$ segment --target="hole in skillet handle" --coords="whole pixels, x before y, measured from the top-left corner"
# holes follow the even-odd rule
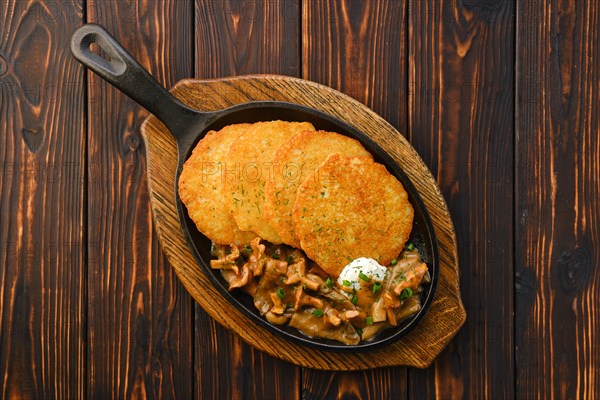
[[[183,163],[190,155],[197,142],[210,130],[218,130],[228,125],[238,123],[249,123],[279,119],[287,121],[307,121],[312,123],[316,129],[337,132],[358,140],[373,156],[376,161],[382,164],[401,182],[408,194],[409,200],[414,209],[414,221],[410,239],[430,269],[431,282],[425,286],[421,296],[422,308],[414,315],[400,322],[398,326],[388,328],[376,335],[373,339],[349,346],[331,340],[307,337],[296,329],[286,325],[278,326],[270,324],[258,311],[254,306],[252,297],[240,291],[229,292],[227,283],[218,271],[210,268],[211,253],[211,241],[199,232],[187,212],[178,195],[177,200],[179,219],[190,248],[204,272],[227,300],[260,326],[296,343],[319,350],[343,352],[352,352],[374,350],[391,343],[407,335],[427,311],[434,297],[439,273],[439,259],[438,244],[430,217],[417,191],[408,177],[388,154],[371,139],[348,124],[321,111],[290,103],[274,102],[247,103],[244,109],[231,108],[218,112],[219,116],[212,121],[198,136],[197,140],[189,145],[180,156],[175,189],[178,194],[178,180]]]
[[[103,28],[92,24],[88,24],[78,29],[73,35],[71,45],[71,50],[74,56],[82,63],[105,79],[109,76],[114,79],[117,79],[125,73],[127,69],[127,64],[110,39],[116,42]]]
[[[113,62],[112,61],[112,58],[96,43],[91,43],[89,47],[89,50],[93,53],[97,54],[100,57],[104,59],[109,63]]]

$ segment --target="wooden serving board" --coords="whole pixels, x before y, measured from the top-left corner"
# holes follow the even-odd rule
[[[250,345],[277,358],[305,367],[327,370],[357,370],[388,366],[410,366],[424,368],[430,365],[466,320],[466,313],[460,298],[456,240],[453,225],[445,202],[432,175],[417,153],[403,136],[383,119],[361,103],[331,88],[312,82],[290,77],[266,75],[239,77],[215,80],[184,80],[177,83],[172,90],[173,94],[186,104],[198,110],[219,110],[239,103],[257,100],[274,100],[291,102],[319,109],[343,120],[369,136],[394,158],[408,175],[419,192],[431,216],[439,243],[440,271],[436,295],[428,311],[418,324],[407,336],[392,344],[377,350],[351,354],[313,350],[286,340],[257,325],[226,300],[203,272],[188,248],[178,220],[174,184],[177,165],[177,151],[175,141],[165,126],[154,115],[147,118],[141,129],[146,144],[149,188],[155,226],[166,256],[186,289],[207,313],[222,325],[236,333]]]

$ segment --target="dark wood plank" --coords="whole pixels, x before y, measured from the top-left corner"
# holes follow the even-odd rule
[[[411,1],[409,14],[410,72],[409,121],[412,142],[436,177],[454,218],[459,247],[459,261],[462,295],[467,311],[467,322],[451,344],[428,370],[411,370],[409,374],[409,393],[411,398],[513,398],[514,355],[513,344],[513,216],[514,73],[514,1],[433,1]]]
[[[303,1],[303,21],[302,25],[303,43],[302,55],[303,69],[303,78],[315,81],[336,89],[360,101],[383,117],[402,133],[407,134],[407,26],[406,22],[408,6],[405,1],[385,0],[374,2],[367,2],[358,0]]]
[[[196,356],[197,397],[209,399],[238,399],[242,398],[257,399],[299,399],[300,368],[273,358],[249,346],[236,336],[225,329],[206,314],[201,308],[197,305],[196,322]]]
[[[303,370],[303,378],[302,399],[307,400],[334,399],[388,399],[401,400],[407,398],[406,387],[406,368],[382,368],[374,370],[349,372],[335,372],[308,370]]]
[[[89,167],[88,172],[89,226],[89,344],[88,395],[93,398],[128,398],[134,396],[157,398],[190,398],[193,393],[193,307],[191,299],[166,261],[153,230],[145,172],[144,146],[138,128],[148,113],[91,72],[89,76]],[[191,74],[192,58],[191,36],[193,11],[191,3],[175,0],[153,0],[144,2],[115,0],[87,1],[88,21],[103,24],[142,65],[167,87]]]
[[[600,224],[598,213],[600,206],[600,151],[598,133],[600,129],[600,5],[596,2],[557,1],[540,2],[518,1],[517,30],[517,150],[516,271],[516,395],[521,398],[597,398],[600,393],[600,302]]]
[[[265,73],[298,76],[300,67],[299,52],[300,19],[299,0],[234,0],[212,1],[196,0],[196,38],[195,42],[196,58],[196,78],[217,78],[248,74]]]
[[[51,8],[33,1],[8,0],[0,3],[0,155],[0,398],[82,398],[85,394],[86,377],[85,352],[86,323],[85,302],[85,249],[84,206],[85,130],[85,88],[82,69],[69,53],[68,41],[72,32],[83,20],[80,1],[55,2]]]
[[[303,1],[302,23],[303,45],[303,78],[325,84],[361,101],[383,117],[402,133],[407,131],[406,109],[407,94],[406,90],[407,35],[406,14],[407,8],[405,2],[393,0],[374,2],[365,2],[361,0],[330,0],[321,2]],[[363,372],[330,373],[303,369],[302,395],[306,398],[391,398],[406,398],[406,368],[384,368]]]
[[[467,323],[446,350],[427,371],[409,371],[410,397],[415,399],[434,398],[514,398],[513,305],[513,216],[514,74],[514,3],[507,1],[466,1],[413,1],[409,12],[410,72],[409,120],[412,142],[437,178],[454,220],[459,246],[459,260],[462,296],[467,310]]]
[[[218,2],[196,1],[196,77],[201,78],[215,78],[245,74],[270,73],[297,76],[300,68],[299,51],[300,13],[298,0],[271,1],[267,0],[238,0]],[[299,398],[300,369],[293,365],[280,361],[253,349],[210,318],[200,307],[196,305],[196,371],[197,395],[204,398]]]

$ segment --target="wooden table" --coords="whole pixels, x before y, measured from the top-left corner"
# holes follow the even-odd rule
[[[311,1],[307,0],[222,1],[163,0],[90,0],[54,1],[0,0],[0,369],[2,398],[129,398],[341,398],[600,398],[600,187],[600,7],[596,1],[466,0]],[[298,368],[253,350],[208,317],[185,292],[166,261],[153,230],[139,127],[148,113],[83,68],[71,57],[68,47],[70,34],[85,21],[103,24],[167,87],[184,77],[212,78],[251,73],[275,73],[305,78],[336,88],[371,107],[407,136],[433,172],[448,203],[458,235],[462,293],[468,316],[467,323],[439,358],[426,370],[392,368],[350,373],[332,373]]]

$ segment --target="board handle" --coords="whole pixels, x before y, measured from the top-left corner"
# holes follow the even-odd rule
[[[96,24],[86,24],[77,29],[73,34],[71,40],[71,52],[78,61],[152,113],[166,125],[176,138],[182,127],[193,120],[197,120],[201,112],[191,109],[178,100],[158,82],[124,49],[116,39],[102,27]],[[105,58],[96,53],[90,48],[93,43],[106,54]]]

